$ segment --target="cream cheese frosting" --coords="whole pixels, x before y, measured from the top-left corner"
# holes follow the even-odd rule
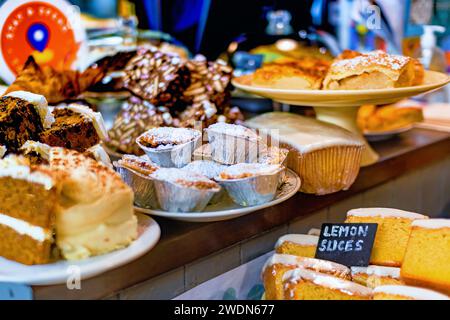
[[[393,217],[409,219],[413,220],[420,219],[428,219],[427,216],[416,213],[397,209],[387,208],[361,208],[357,209],[353,209],[347,212],[347,216],[370,217],[374,216],[387,217]]]
[[[52,176],[44,172],[37,170],[31,170],[29,164],[26,159],[15,155],[10,155],[5,158],[0,160],[0,177],[10,177],[16,179],[23,180],[29,182],[43,185],[46,190],[50,190],[54,185],[54,180]]]
[[[285,272],[283,278],[283,282],[297,283],[302,279],[310,281],[317,285],[326,287],[331,289],[335,289],[345,293],[349,295],[360,295],[370,297],[372,293],[372,290],[368,288],[350,281],[339,278],[329,275],[300,268],[299,268]]]
[[[94,159],[108,167],[112,169],[113,167],[109,156],[105,150],[101,145],[100,143],[89,148],[84,153],[92,155]]]
[[[33,105],[38,113],[41,119],[44,128],[50,128],[52,124],[55,120],[54,116],[52,114],[51,110],[48,106],[47,100],[44,96],[24,91],[14,91],[4,95],[7,96],[17,98],[27,101]]]
[[[377,287],[373,290],[374,294],[378,293],[382,293],[386,294],[395,295],[412,298],[416,300],[450,300],[449,296],[430,290],[416,287],[400,285],[386,285]]]
[[[308,246],[316,246],[319,240],[319,237],[314,235],[298,234],[288,234],[279,238],[276,243],[275,248],[277,248],[283,244],[285,242],[290,242],[301,245]]]
[[[32,238],[37,241],[42,242],[52,239],[52,233],[50,230],[37,226],[35,226],[23,220],[19,219],[0,213],[0,224],[8,227],[12,229],[18,233],[22,235],[26,235]]]
[[[254,129],[259,129],[259,133],[269,134],[273,140],[277,141],[282,144],[286,144],[298,150],[301,154],[330,147],[343,146],[358,146],[362,147],[364,143],[357,135],[337,126],[310,118],[285,112],[269,112],[246,121],[245,125]]]
[[[419,227],[429,229],[433,229],[450,228],[450,219],[428,219],[426,220],[417,220],[412,223],[413,228],[414,227]]]

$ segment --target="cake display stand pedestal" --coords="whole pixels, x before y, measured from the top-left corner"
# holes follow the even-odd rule
[[[337,125],[357,134],[365,141],[366,145],[361,164],[363,166],[367,166],[377,162],[379,156],[370,146],[363,136],[357,125],[356,120],[358,110],[361,105],[368,104],[380,105],[393,103],[400,100],[441,88],[450,82],[450,77],[442,73],[431,71],[425,71],[424,84],[418,86],[388,89],[356,90],[309,90],[275,89],[255,86],[251,84],[251,79],[247,76],[234,79],[232,83],[237,89],[268,98],[281,103],[300,106],[310,106],[315,108],[316,115],[319,120]]]

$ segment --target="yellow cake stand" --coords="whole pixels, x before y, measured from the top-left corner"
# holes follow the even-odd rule
[[[426,71],[423,84],[418,86],[389,89],[357,90],[305,90],[275,89],[251,85],[248,76],[236,78],[232,82],[235,87],[243,91],[268,98],[278,102],[293,105],[314,107],[318,119],[330,123],[340,126],[360,135],[365,142],[366,146],[362,161],[362,166],[367,166],[377,162],[379,156],[370,146],[363,136],[356,123],[356,118],[359,107],[364,104],[375,104],[379,105],[393,103],[405,98],[432,91],[441,88],[450,82],[450,77],[442,73],[431,71]]]

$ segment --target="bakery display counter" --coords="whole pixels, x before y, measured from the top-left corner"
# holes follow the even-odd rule
[[[162,281],[152,283],[152,279],[176,270],[181,270],[181,292],[187,290],[188,281],[186,277],[189,267],[186,266],[228,248],[256,239],[263,234],[304,217],[313,217],[320,214],[317,220],[324,222],[323,213],[324,209],[339,205],[351,198],[377,188],[379,186],[426,169],[440,164],[447,171],[434,170],[435,174],[440,175],[443,179],[435,179],[434,183],[441,183],[440,188],[445,190],[450,174],[448,167],[450,151],[450,133],[421,129],[413,129],[392,140],[371,144],[380,156],[379,161],[373,165],[362,168],[356,181],[349,190],[324,196],[317,196],[298,193],[288,200],[278,205],[260,210],[242,217],[226,221],[207,223],[191,223],[155,218],[161,227],[162,232],[160,241],[153,250],[133,262],[95,277],[81,281],[81,289],[69,290],[66,285],[43,286],[32,286],[34,299],[98,299],[111,297],[115,298],[120,297],[119,293],[134,286],[146,283],[150,291],[170,292],[164,297],[171,298],[177,295],[168,288],[163,288],[166,284]],[[394,191],[406,202],[416,200],[404,190],[400,188]],[[442,192],[438,198],[441,203],[448,203],[450,199]],[[416,179],[417,186],[410,187],[418,189],[422,179]],[[203,272],[207,273],[209,263],[205,263]],[[218,259],[220,264],[227,265],[226,261]],[[197,264],[200,269],[196,271],[202,273],[201,264]],[[432,210],[424,205],[423,210]],[[427,179],[423,174],[423,182]],[[178,271],[173,274],[178,277]],[[333,218],[327,215],[328,219]]]

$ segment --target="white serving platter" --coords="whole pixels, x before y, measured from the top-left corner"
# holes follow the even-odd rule
[[[61,260],[50,264],[29,266],[5,259],[0,257],[0,282],[19,283],[29,285],[48,285],[63,284],[69,282],[74,284],[77,277],[81,280],[96,276],[107,271],[121,266],[134,260],[143,255],[153,248],[157,243],[160,237],[160,228],[156,221],[146,215],[138,214],[138,237],[132,244],[125,248],[113,252],[79,261],[71,261]]]
[[[301,185],[301,181],[297,174],[291,170],[287,168],[285,182],[279,189],[274,200],[260,205],[248,207],[243,207],[233,202],[228,196],[222,201],[216,204],[207,206],[203,212],[190,212],[186,213],[174,212],[169,212],[158,210],[154,210],[145,208],[135,207],[136,211],[147,214],[177,220],[191,222],[208,222],[228,220],[251,213],[252,212],[276,205],[287,200],[295,194],[299,189]]]

